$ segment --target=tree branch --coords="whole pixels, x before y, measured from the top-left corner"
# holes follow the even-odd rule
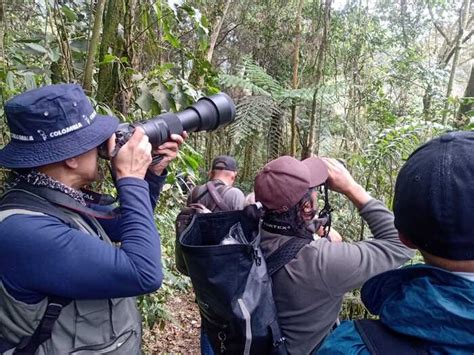
[[[445,40],[448,45],[451,46],[451,42],[448,37],[445,33],[441,26],[437,22],[434,18],[434,17],[431,6],[428,6],[428,8],[430,15],[432,21],[434,25],[437,30],[442,36]]]
[[[230,32],[231,32],[239,26],[243,24],[241,23],[239,23],[237,24],[227,31],[225,33],[219,41],[215,46],[216,48],[223,42]]]

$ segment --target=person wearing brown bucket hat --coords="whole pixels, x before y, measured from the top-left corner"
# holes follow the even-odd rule
[[[0,353],[44,354],[89,353],[140,354],[141,323],[134,296],[151,292],[160,287],[162,280],[160,237],[154,222],[153,211],[166,176],[166,166],[176,155],[183,138],[178,136],[158,147],[152,147],[143,131],[138,128],[130,139],[110,161],[114,172],[119,205],[114,209],[110,206],[91,204],[80,189],[98,179],[98,147],[107,141],[109,153],[115,146],[114,133],[118,125],[117,118],[97,114],[79,84],[58,84],[27,91],[6,102],[5,107],[11,140],[0,152],[0,166],[12,169],[6,192],[0,197],[0,301]],[[165,157],[156,165],[151,166],[152,151]]]
[[[415,255],[399,241],[394,225],[393,216],[383,203],[371,197],[352,177],[346,168],[336,159],[313,157],[301,161],[289,156],[283,156],[267,163],[255,177],[255,199],[263,205],[263,216],[260,228],[262,250],[267,260],[289,248],[298,245],[295,257],[272,275],[273,293],[278,312],[279,324],[287,342],[289,354],[309,354],[316,350],[321,342],[335,325],[345,293],[359,287],[369,278],[384,271],[398,267]],[[344,242],[333,243],[327,238],[314,239],[313,235],[326,222],[318,214],[318,188],[325,187],[343,194],[357,207],[361,216],[368,224],[373,238],[354,243]],[[306,241],[296,243],[296,239]]]

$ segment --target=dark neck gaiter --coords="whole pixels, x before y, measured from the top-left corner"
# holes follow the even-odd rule
[[[300,204],[298,204],[289,210],[283,213],[268,212],[264,215],[262,224],[262,228],[266,231],[272,233],[284,235],[289,236],[294,236],[302,238],[313,239],[313,236],[311,231],[307,229],[306,223],[301,217],[299,213]]]

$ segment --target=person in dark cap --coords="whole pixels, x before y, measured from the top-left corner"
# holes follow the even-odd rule
[[[233,185],[237,176],[237,164],[235,159],[230,156],[222,155],[213,159],[211,169],[208,174],[210,180],[205,184],[197,186],[191,191],[186,204],[199,203],[203,205],[213,212],[229,211],[234,210],[240,210],[244,207],[245,197],[244,193]]]
[[[255,199],[263,205],[264,211],[261,227],[261,247],[266,259],[296,238],[308,241],[299,250],[294,258],[273,274],[273,293],[278,312],[279,325],[287,342],[287,347],[290,354],[310,354],[314,351],[335,325],[345,293],[359,287],[369,278],[382,272],[398,267],[415,255],[398,240],[391,213],[381,202],[370,197],[361,185],[357,184],[344,166],[335,159],[312,157],[301,161],[289,156],[283,156],[266,164],[255,178]],[[325,185],[331,189],[344,195],[354,204],[372,232],[373,238],[354,243],[343,242],[331,243],[327,238],[313,239],[313,235],[325,222],[318,217],[318,188]]]
[[[401,169],[397,178],[394,197],[395,224],[401,241],[411,248],[418,249],[424,259],[425,263],[386,272],[376,276],[365,283],[361,292],[362,301],[371,313],[379,316],[379,320],[361,320],[354,322],[344,322],[325,342],[320,349],[319,354],[388,354],[392,353],[407,354],[474,354],[474,233],[472,225],[474,218],[474,132],[451,132],[431,140],[414,151]]]
[[[219,212],[237,210],[243,209],[245,201],[245,195],[241,190],[233,186],[237,176],[237,162],[232,156],[222,155],[214,158],[212,162],[211,168],[208,173],[209,181],[205,184],[194,187],[188,197],[187,202],[188,206],[195,203],[201,204],[212,212]],[[214,353],[207,336],[201,327],[200,343],[201,347],[201,353],[207,355]]]
[[[176,155],[183,138],[178,136],[158,147],[151,146],[143,130],[138,127],[128,142],[122,146],[111,160],[118,196],[119,207],[114,211],[108,206],[94,206],[86,202],[82,188],[98,179],[98,147],[106,142],[110,155],[115,145],[114,133],[119,125],[117,118],[97,114],[80,86],[71,83],[47,86],[28,91],[9,100],[5,105],[11,140],[0,152],[0,166],[11,169],[12,177],[0,202],[0,353],[45,354],[99,353],[118,354],[140,354],[141,322],[134,296],[149,293],[159,288],[163,278],[161,260],[160,237],[154,222],[153,210],[166,176],[166,166]],[[159,164],[151,166],[152,152],[164,156]]]

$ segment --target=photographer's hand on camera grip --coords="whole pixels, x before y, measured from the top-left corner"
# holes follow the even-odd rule
[[[152,160],[151,152],[152,148],[148,138],[142,129],[137,127],[130,139],[118,150],[115,156],[111,160],[113,169],[117,180],[126,177],[134,177],[142,179],[144,178],[147,170]],[[112,152],[116,144],[114,136],[109,141],[109,152]]]

